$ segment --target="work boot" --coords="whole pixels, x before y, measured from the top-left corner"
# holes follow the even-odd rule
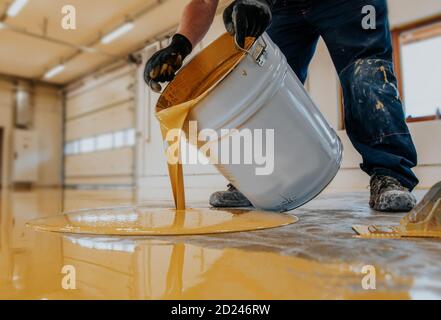
[[[214,207],[221,208],[246,207],[252,206],[251,202],[240,192],[232,185],[229,183],[227,191],[219,191],[212,194],[209,201],[210,205]]]
[[[375,175],[371,177],[370,186],[370,207],[377,211],[388,212],[408,212],[414,208],[416,204],[416,198],[407,188],[403,187],[399,181],[393,177],[381,175]]]

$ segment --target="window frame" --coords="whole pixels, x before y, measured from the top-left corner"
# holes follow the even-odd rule
[[[399,92],[402,100],[404,103],[403,81],[402,70],[401,41],[401,36],[405,33],[411,32],[420,29],[429,27],[432,25],[437,25],[441,23],[441,14],[433,17],[421,20],[411,23],[396,27],[391,30],[392,41],[393,51],[393,58],[395,73],[397,79]],[[427,121],[431,121],[439,119],[439,118],[436,114],[432,115],[410,118],[406,118],[406,122],[410,123]],[[427,37],[422,37],[416,41],[420,41],[432,38],[429,34]]]

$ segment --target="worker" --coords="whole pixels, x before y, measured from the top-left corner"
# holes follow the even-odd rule
[[[354,147],[361,154],[363,161],[359,167],[370,176],[370,207],[376,210],[386,212],[408,212],[416,205],[416,199],[411,192],[419,181],[411,169],[418,164],[416,150],[406,123],[403,107],[397,87],[397,82],[394,72],[391,41],[386,0],[235,0],[224,10],[223,17],[226,29],[235,39],[239,46],[244,47],[246,37],[259,37],[266,31],[284,54],[289,64],[303,84],[306,80],[308,68],[321,35],[328,48],[341,83],[344,99],[345,128]],[[185,8],[180,25],[169,46],[156,52],[147,62],[145,70],[145,80],[149,85],[158,89],[159,83],[171,81],[182,65],[183,61],[206,34],[213,21],[219,2],[218,0],[192,0]],[[235,187],[230,184],[228,190],[214,193],[210,198],[210,204],[215,207],[241,207],[252,205]],[[363,21],[366,17],[366,6],[375,10],[374,26],[366,27]]]

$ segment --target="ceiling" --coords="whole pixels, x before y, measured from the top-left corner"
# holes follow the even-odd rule
[[[66,0],[29,0],[16,17],[9,17],[5,13],[13,0],[0,0],[0,21],[5,25],[0,30],[0,74],[28,79],[41,80],[47,71],[62,63],[66,66],[62,72],[46,81],[54,84],[63,85],[74,81],[103,66],[119,59],[124,59],[130,53],[141,48],[150,40],[176,26],[182,11],[189,0],[69,0],[69,4],[74,6],[76,10],[76,30],[64,30],[60,24],[63,17],[61,10],[66,4]],[[134,29],[108,44],[102,44],[100,40],[102,36],[122,25],[127,20],[133,21]]]

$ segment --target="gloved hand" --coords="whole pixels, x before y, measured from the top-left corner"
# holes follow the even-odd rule
[[[171,44],[167,47],[158,51],[150,58],[146,64],[144,74],[144,79],[153,91],[160,92],[162,88],[159,83],[173,81],[175,74],[182,66],[183,60],[192,52],[192,44],[186,37],[180,34],[175,34],[172,39]]]
[[[225,27],[230,34],[235,37],[237,44],[243,49],[245,45],[245,37],[253,37],[258,38],[264,33],[271,23],[272,17],[271,10],[274,4],[275,0],[236,0],[225,9],[223,16]]]

